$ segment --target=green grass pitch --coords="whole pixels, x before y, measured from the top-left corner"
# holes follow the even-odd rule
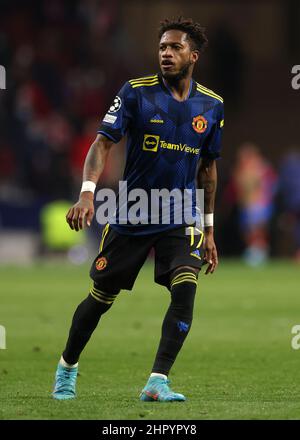
[[[187,395],[186,403],[143,403],[138,400],[139,393],[148,378],[160,335],[162,320],[168,304],[168,292],[153,282],[153,265],[149,261],[143,268],[132,292],[123,291],[110,311],[104,316],[81,358],[77,390],[79,396],[75,401],[58,402],[50,398],[56,365],[65,343],[72,315],[78,303],[86,296],[89,286],[88,267],[76,267],[65,264],[42,263],[29,267],[1,267],[0,324],[5,326],[7,334],[7,350],[0,350],[0,419],[217,419],[300,419],[300,386],[299,382],[300,352],[291,348],[291,328],[300,322],[299,266],[289,262],[274,262],[257,269],[251,269],[236,261],[222,261],[215,275],[200,275],[192,329],[170,375],[172,388]]]

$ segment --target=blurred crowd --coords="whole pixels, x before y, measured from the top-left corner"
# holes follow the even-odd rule
[[[4,192],[10,200],[15,193],[19,196],[25,191],[27,196],[38,196],[45,199],[58,198],[71,198],[73,194],[73,182],[80,178],[84,157],[115,91],[129,74],[119,52],[118,36],[118,2],[113,0],[109,2],[91,1],[54,1],[33,2],[14,2],[4,2],[0,17],[0,62],[7,67],[7,90],[1,95],[0,108],[0,184],[6,188]]]
[[[257,145],[248,142],[239,146],[234,163],[229,172],[229,176],[226,183],[220,190],[220,241],[225,239],[221,237],[227,237],[224,246],[228,254],[242,253],[245,260],[248,264],[255,266],[265,262],[270,255],[279,255],[292,256],[300,263],[300,151],[299,147],[292,148],[284,154],[276,168],[267,160],[259,149]]]
[[[130,44],[120,25],[118,0],[104,1],[95,0],[10,2],[2,2],[0,20],[0,64],[7,66],[7,90],[0,95],[0,229],[23,228],[40,229],[39,214],[42,208],[54,200],[75,200],[81,180],[83,162],[101,120],[110,104],[111,100],[126,78],[136,76],[134,63],[127,57],[125,63],[123,47]],[[297,147],[285,153],[279,164],[270,164],[257,146],[251,143],[245,143],[238,147],[235,160],[218,190],[218,211],[217,233],[223,254],[233,255],[242,254],[249,264],[256,265],[266,260],[269,255],[292,255],[300,261],[300,153]],[[115,188],[122,174],[124,149],[120,145],[111,154],[101,179],[101,185]],[[230,53],[236,53],[235,62],[237,72],[242,70],[242,59],[237,46],[232,40]],[[241,87],[234,79],[235,94],[240,97]],[[228,61],[218,56],[219,63]],[[218,51],[225,52],[221,44]]]

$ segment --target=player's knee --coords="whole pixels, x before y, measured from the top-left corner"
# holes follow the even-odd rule
[[[101,306],[107,310],[112,306],[116,298],[120,291],[121,290],[113,290],[109,291],[106,289],[101,289],[100,285],[96,283],[95,282],[93,286],[90,290],[90,295],[95,301],[98,305],[99,307]]]
[[[181,266],[177,268],[176,268],[171,275],[170,280],[170,291],[172,292],[173,289],[177,286],[185,285],[186,288],[187,286],[191,287],[187,290],[192,290],[196,291],[198,275],[199,269],[188,266]]]

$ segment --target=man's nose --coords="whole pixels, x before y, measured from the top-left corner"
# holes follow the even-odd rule
[[[163,51],[162,56],[164,57],[168,57],[172,56],[172,52],[170,48],[171,47],[168,47]]]

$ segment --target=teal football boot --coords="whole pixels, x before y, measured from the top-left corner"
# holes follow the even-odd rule
[[[146,385],[142,391],[140,395],[140,400],[146,402],[155,401],[164,402],[185,401],[186,399],[184,395],[177,393],[173,392],[169,387],[170,381],[161,377],[150,377]]]
[[[57,371],[56,372],[54,389],[52,395],[53,399],[64,400],[72,399],[76,397],[76,392],[75,390],[78,371],[78,367],[72,368],[67,368],[58,363]]]

